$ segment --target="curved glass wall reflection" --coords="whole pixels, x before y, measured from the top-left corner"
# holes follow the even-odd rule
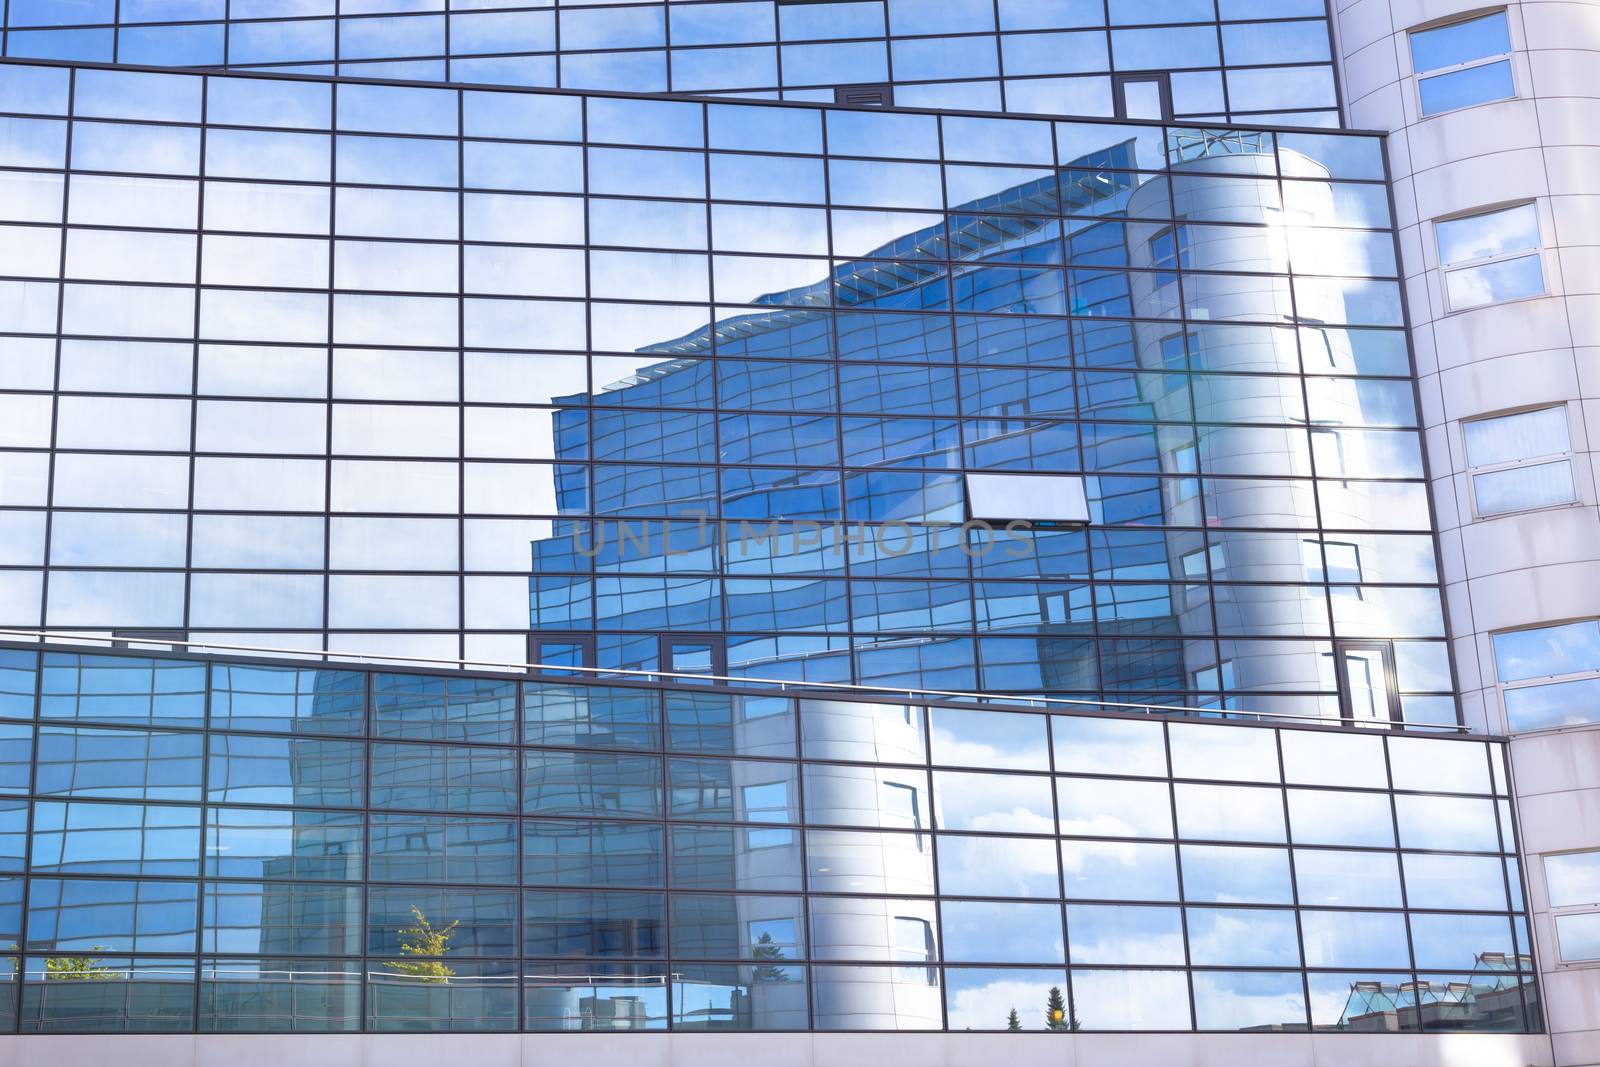
[[[1243,712],[1455,722],[1380,151],[1370,137],[282,80],[3,65],[11,106],[2,175],[35,193],[4,200],[14,250],[2,401],[14,413],[3,446],[6,624],[186,631],[260,643],[994,693],[1041,694]],[[969,480],[1026,477],[1054,504],[1080,491],[1088,523],[979,513]],[[758,706],[717,728],[735,735],[693,755],[762,755]]]

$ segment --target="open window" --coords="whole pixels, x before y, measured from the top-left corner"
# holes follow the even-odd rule
[[[1341,714],[1347,727],[1386,727],[1403,720],[1398,688],[1392,642],[1386,641],[1340,641],[1335,644],[1335,657]]]
[[[725,639],[721,635],[705,634],[663,634],[661,638],[661,671],[674,674],[693,676],[727,676]]]
[[[569,673],[569,668],[592,668],[595,664],[595,645],[593,636],[565,633],[544,633],[536,632],[529,635],[529,664],[534,665],[536,673],[553,674]]]
[[[1170,78],[1166,72],[1143,72],[1134,74],[1113,75],[1113,90],[1115,113],[1117,118],[1165,121],[1172,117]]]

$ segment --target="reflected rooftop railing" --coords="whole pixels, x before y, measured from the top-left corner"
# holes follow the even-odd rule
[[[623,681],[655,685],[689,685],[703,689],[710,683],[720,690],[770,696],[772,691],[820,697],[846,695],[904,698],[911,703],[980,703],[986,706],[1153,716],[1199,718],[1281,725],[1344,726],[1373,730],[1398,730],[1466,735],[1471,732],[1466,725],[1377,720],[1365,718],[1251,710],[1247,708],[1197,706],[915,688],[773,678],[463,658],[448,658],[326,649],[315,650],[214,642],[155,635],[40,629],[0,628],[0,642],[23,642],[50,645],[98,646],[115,650],[159,650],[192,655],[222,654],[316,662],[320,664],[410,666],[489,673],[547,675],[597,682]]]

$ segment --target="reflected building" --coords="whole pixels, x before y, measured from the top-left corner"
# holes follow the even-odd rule
[[[9,0],[0,7],[0,976],[0,1027],[25,1049],[48,1034],[144,1034],[201,1063],[229,1054],[213,1035],[298,1033],[335,1059],[383,1034],[523,1034],[523,1056],[672,1059],[771,1046],[804,1063],[857,1063],[897,1054],[984,1065],[1064,1034],[1072,1049],[1173,1067],[1274,1057],[1330,1063],[1463,1057],[1488,1067],[1591,1064],[1600,852],[1555,809],[1587,788],[1571,768],[1600,671],[1578,372],[1560,370],[1593,318],[1561,294],[1581,285],[1577,102],[1597,95],[1572,50],[1593,26],[1577,4],[1403,13],[1310,0],[294,0]],[[1520,828],[1514,779],[1542,792]],[[450,1045],[385,1045],[404,1061]]]

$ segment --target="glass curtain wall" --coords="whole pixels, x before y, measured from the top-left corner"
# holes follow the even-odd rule
[[[0,64],[1,301],[0,486],[2,625],[204,633],[249,644],[523,661],[561,662],[968,691],[1065,694],[1299,714],[1456,721],[1380,141],[1367,136],[979,117],[69,68]],[[1041,498],[1082,491],[1088,525],[975,513],[968,480],[997,473],[1032,476]]]
[[[755,693],[154,657],[125,652],[3,648],[0,663],[0,1020],[21,1032],[980,1030],[1397,1032],[1538,1029],[1538,1010],[1501,743],[1443,736],[894,704]]]
[[[903,106],[1103,116],[1136,113],[1141,98],[1121,80],[1148,87],[1155,82],[1177,116],[1337,126],[1338,105],[1325,0],[844,0],[715,0],[708,2],[611,3],[497,0],[301,0],[291,5],[265,0],[13,0],[7,7],[5,56],[161,66],[223,66],[365,77],[667,93],[730,92],[832,102],[839,86],[892,85],[891,99]]]

